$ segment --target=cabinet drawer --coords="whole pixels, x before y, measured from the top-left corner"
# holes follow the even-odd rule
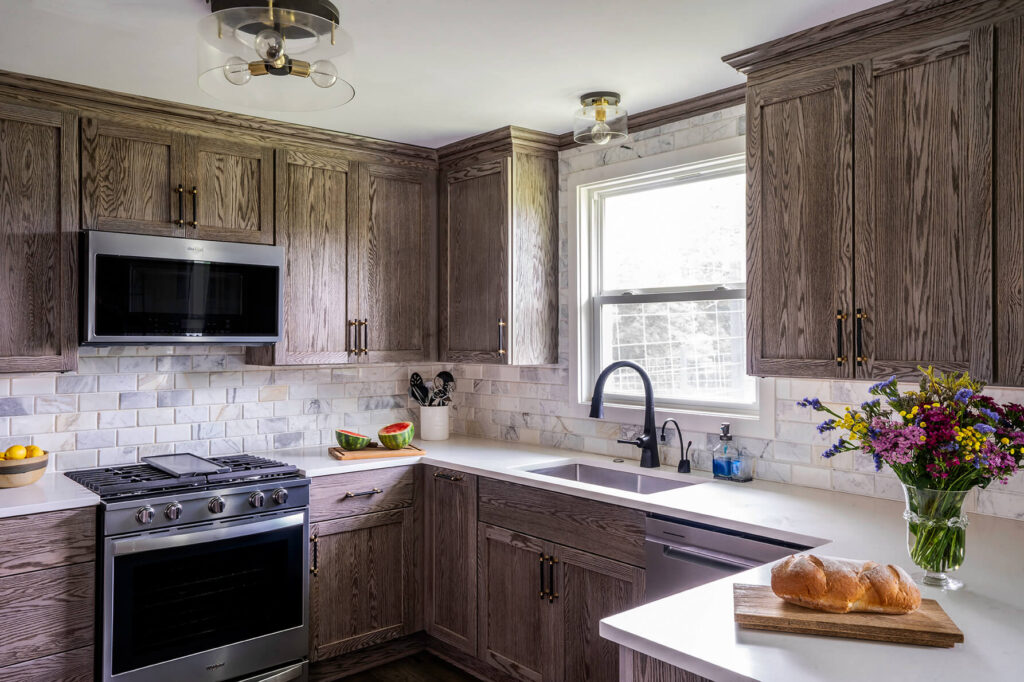
[[[407,466],[316,477],[312,481],[310,495],[310,518],[312,522],[402,508],[411,506],[414,498],[415,480],[413,467]]]
[[[95,558],[95,528],[96,510],[92,507],[8,518],[0,521],[0,535],[3,539],[3,544],[0,548],[0,577],[82,562],[92,562]]]
[[[524,533],[640,567],[644,567],[644,512],[570,495],[492,479],[481,478],[478,483],[479,497],[479,521]]]

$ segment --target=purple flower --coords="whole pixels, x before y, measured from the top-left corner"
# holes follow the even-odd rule
[[[840,438],[838,442],[822,453],[822,457],[827,458],[831,458],[847,450],[851,443],[842,438]]]
[[[983,415],[993,421],[999,421],[999,416],[994,412],[985,408],[978,408],[978,411]]]
[[[875,398],[877,399],[870,400],[863,403],[860,406],[862,410],[867,411],[871,409],[880,405],[880,398]]]
[[[974,430],[980,433],[989,434],[995,432],[995,428],[987,424],[979,423],[973,426]]]
[[[877,395],[894,385],[896,381],[895,375],[884,381],[876,383],[869,388],[869,393]]]
[[[965,387],[958,390],[954,396],[954,400],[963,404],[967,404],[970,399],[974,394],[973,390]]]
[[[836,428],[834,419],[828,419],[817,425],[817,429],[818,433],[823,433],[837,429]]]
[[[806,397],[796,403],[800,407],[811,408],[815,410],[819,410],[823,408],[820,400],[816,398],[810,398]]]

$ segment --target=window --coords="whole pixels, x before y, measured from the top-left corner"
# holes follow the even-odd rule
[[[581,298],[580,333],[582,384],[591,387],[602,367],[617,360],[630,360],[644,367],[651,377],[660,408],[755,414],[758,407],[756,379],[746,376],[745,313],[745,163],[742,154],[732,154],[578,186],[581,246],[579,257],[588,259],[580,283],[588,289]],[[643,387],[637,374],[619,371],[610,377],[605,391],[607,401],[632,405],[642,400]]]

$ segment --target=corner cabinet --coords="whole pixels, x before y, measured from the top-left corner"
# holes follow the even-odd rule
[[[0,261],[3,265],[3,275],[0,279],[0,316],[3,322],[0,332],[0,372],[67,371],[77,369],[77,224],[78,214],[76,132],[77,116],[69,111],[52,107],[1,102],[0,110]]]
[[[96,118],[83,118],[81,129],[82,190],[82,228],[100,230],[227,241],[270,244],[274,242],[273,207],[274,176],[273,148],[250,143],[238,136],[211,136],[162,127],[144,118],[124,117],[115,121]]]
[[[751,374],[767,376],[871,378],[916,376],[918,365],[961,371],[990,382],[994,377],[994,337],[992,207],[993,29],[991,25],[865,56],[862,61],[776,79],[752,78],[748,93],[748,368]]]
[[[478,362],[508,364],[547,364],[557,362],[557,250],[557,162],[555,137],[510,127],[440,149],[440,360],[448,362]]]

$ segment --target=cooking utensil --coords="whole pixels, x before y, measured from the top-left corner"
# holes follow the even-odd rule
[[[422,406],[427,405],[430,397],[429,389],[426,387],[420,374],[414,372],[410,378],[410,396]]]

